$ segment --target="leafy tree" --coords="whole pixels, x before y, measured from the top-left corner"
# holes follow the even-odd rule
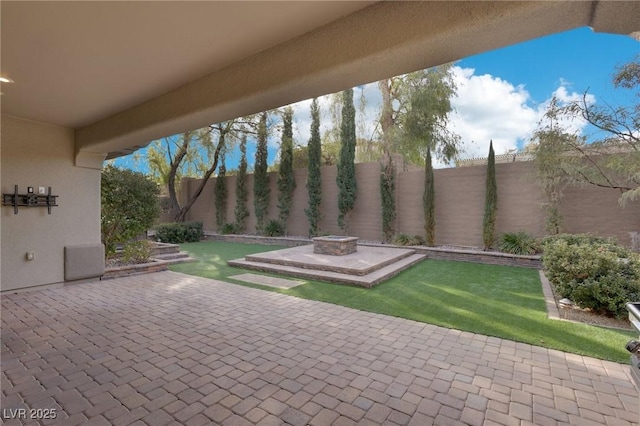
[[[398,151],[410,162],[414,164],[425,164],[427,151],[432,151],[439,160],[449,162],[458,155],[461,141],[459,136],[448,129],[449,114],[452,110],[450,99],[457,91],[450,72],[451,64],[409,74],[407,82],[409,87],[408,104],[406,111],[401,116],[403,133],[399,140]]]
[[[575,144],[577,136],[566,132],[559,126],[555,113],[557,109],[557,99],[552,99],[551,104],[556,106],[550,107],[546,114],[547,124],[543,127],[539,127],[533,134],[532,143],[526,148],[534,157],[538,182],[544,193],[546,200],[542,206],[546,214],[546,232],[551,235],[557,235],[563,233],[563,219],[559,209],[563,195],[563,190],[566,183],[566,179],[563,167],[568,146]]]
[[[217,230],[220,231],[226,222],[227,191],[226,182],[225,150],[222,150],[220,156],[220,164],[214,188],[214,201],[216,213],[216,222]]]
[[[104,245],[107,257],[114,256],[117,244],[125,243],[152,227],[160,212],[158,200],[159,190],[157,184],[141,173],[117,168],[108,164],[102,171],[101,184],[101,238]]]
[[[370,147],[366,150],[381,159],[381,175],[380,184],[382,207],[383,238],[388,242],[394,235],[393,224],[396,216],[395,205],[395,180],[396,166],[392,153],[400,153],[409,163],[422,164],[425,160],[426,149],[432,150],[437,153],[439,158],[448,161],[454,158],[458,151],[459,137],[447,130],[448,115],[451,110],[450,98],[457,92],[452,79],[451,72],[452,63],[443,66],[402,75],[379,81],[378,85],[382,98],[381,110],[378,120],[381,143],[374,144],[378,149]]]
[[[427,245],[433,245],[435,240],[435,195],[432,160],[432,150],[438,159],[449,162],[457,156],[460,143],[460,137],[446,128],[451,108],[450,99],[455,93],[456,88],[449,71],[451,65],[439,67],[410,74],[407,82],[410,91],[407,109],[402,118],[403,135],[400,139],[400,151],[410,162],[417,164],[424,161],[425,169],[425,190],[423,198],[425,218],[425,226]]]
[[[395,164],[391,157],[381,165],[380,185],[382,209],[382,228],[384,241],[389,242],[393,239],[395,230],[394,227],[394,222],[396,217],[395,194]]]
[[[338,201],[339,214],[338,223],[341,228],[348,236],[349,224],[349,212],[354,208],[356,199],[356,191],[357,187],[355,173],[355,150],[356,140],[355,117],[355,108],[353,102],[353,89],[343,90],[343,98],[341,128],[341,147],[340,156],[337,169]]]
[[[286,235],[286,226],[290,211],[293,199],[293,192],[296,186],[293,170],[293,133],[292,126],[293,110],[291,107],[287,107],[284,112],[283,119],[283,128],[281,145],[280,150],[280,162],[278,170],[277,187],[278,185],[278,199],[279,219],[283,227]]]
[[[395,111],[393,105],[394,99],[399,101],[398,91],[401,86],[402,79],[399,77],[394,77],[377,82],[382,96],[382,102],[379,120],[380,128],[382,136],[382,149],[380,185],[381,198],[382,228],[384,241],[388,242],[392,240],[395,231],[394,226],[394,222],[396,217],[395,194],[395,180],[396,166],[393,160],[392,153],[394,149],[393,144],[399,130],[397,124],[397,111]]]
[[[495,226],[497,207],[497,188],[495,172],[495,156],[492,144],[492,140],[490,143],[489,152],[488,156],[486,182],[485,203],[485,209],[483,223],[483,239],[485,251],[491,248],[493,244],[495,236]]]
[[[423,203],[425,222],[426,245],[433,246],[435,243],[435,195],[434,176],[432,164],[431,152],[427,150],[425,161],[425,187],[423,195]]]
[[[321,178],[321,149],[320,126],[320,116],[318,102],[317,98],[314,98],[311,105],[311,116],[312,120],[311,127],[311,135],[307,146],[308,156],[308,171],[307,186],[309,197],[309,207],[305,210],[309,223],[309,236],[314,237],[318,235],[318,225],[321,218],[321,214],[320,207],[322,195]]]
[[[244,135],[241,140],[240,145],[241,159],[240,157],[239,167],[236,180],[236,204],[234,212],[235,216],[235,230],[239,233],[244,233],[246,228],[246,220],[249,215],[249,212],[246,205],[247,203],[248,193],[246,187],[247,161],[246,154],[246,135]]]
[[[267,112],[262,112],[260,116],[257,133],[257,148],[255,156],[254,181],[254,206],[256,218],[256,229],[260,234],[263,229],[265,218],[268,213],[268,208],[270,192],[267,170],[267,158],[268,154],[267,147]]]
[[[321,138],[320,166],[337,166],[340,149],[340,142],[332,142],[326,138]],[[309,146],[296,146],[294,149],[293,159],[294,169],[305,168],[309,167]],[[357,163],[357,156],[356,161]]]
[[[337,165],[339,161],[340,153],[342,146],[342,120],[344,100],[343,92],[328,94],[328,110],[331,125],[322,135],[321,143],[322,149],[322,164],[326,166]],[[378,144],[373,142],[362,139],[356,139],[356,147],[355,162],[365,162],[376,161],[380,158],[379,153],[376,154]],[[354,122],[354,127],[357,133],[363,133],[365,122],[365,114],[366,100],[362,89],[358,105],[357,112],[355,108],[355,103],[351,104],[350,108],[353,108]]]
[[[207,127],[190,131],[152,142],[147,151],[149,168],[152,174],[159,183],[166,184],[172,209],[175,213],[175,221],[180,222],[184,221],[189,210],[201,194],[208,180],[217,168],[220,154],[223,148],[234,141],[239,134],[251,132],[254,125],[252,116],[211,125]],[[177,194],[181,179],[185,176],[195,177],[200,179],[196,189],[182,205]]]
[[[618,190],[621,195],[619,200],[622,205],[640,198],[640,91],[636,91],[633,103],[616,107],[606,103],[596,104],[589,101],[588,91],[584,93],[581,99],[562,105],[555,99],[551,102],[545,116],[549,123],[541,126],[535,136],[534,142],[540,144],[541,136],[553,137],[555,148],[562,153],[558,159],[551,159],[544,153],[544,146],[533,146],[532,150],[538,161],[546,161],[545,167],[552,168],[566,183],[581,185],[591,185]],[[640,88],[640,55],[634,60],[618,67],[612,78],[614,87],[632,90]],[[583,136],[563,130],[557,123],[563,120],[574,120],[577,119],[585,121],[596,129],[591,143]]]

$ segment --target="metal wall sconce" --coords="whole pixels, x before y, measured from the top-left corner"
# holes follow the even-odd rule
[[[34,193],[32,187],[29,187],[27,194],[19,194],[18,185],[15,185],[15,192],[11,194],[2,193],[2,206],[14,206],[14,214],[18,214],[18,207],[47,207],[48,211],[48,214],[51,214],[51,207],[58,206],[57,201],[57,195],[51,195],[51,187],[48,187],[48,193],[45,195],[39,195]]]

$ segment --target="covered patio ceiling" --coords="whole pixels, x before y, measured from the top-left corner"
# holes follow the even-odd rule
[[[452,61],[476,53],[581,26],[590,26],[596,31],[629,34],[640,30],[640,1],[487,2],[368,2],[364,1],[316,2],[32,2],[4,1],[0,4],[2,41],[1,74],[16,81],[2,86],[2,114],[76,129],[76,165],[101,164],[103,158],[126,154],[160,137],[336,91],[383,78]]]

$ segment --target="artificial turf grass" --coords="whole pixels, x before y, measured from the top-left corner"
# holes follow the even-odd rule
[[[239,243],[217,242],[201,242],[181,245],[181,249],[187,252],[199,262],[170,266],[173,271],[226,281],[303,298],[327,302],[366,311],[395,316],[450,328],[492,336],[617,362],[628,362],[628,354],[624,348],[626,343],[635,333],[548,319],[538,271],[532,269],[449,261],[425,260],[393,278],[370,289],[308,280],[300,280],[307,284],[290,289],[279,289],[240,282],[228,277],[246,272],[258,273],[226,265],[226,261],[243,257],[248,254],[276,250],[284,247]]]

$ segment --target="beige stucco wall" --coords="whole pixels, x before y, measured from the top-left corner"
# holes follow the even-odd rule
[[[74,130],[20,119],[4,115],[1,119],[2,140],[1,145],[0,182],[2,193],[13,193],[15,184],[19,185],[19,193],[25,193],[29,185],[37,191],[40,186],[51,186],[53,194],[58,196],[59,207],[53,207],[51,215],[47,215],[47,209],[41,207],[21,208],[16,216],[12,207],[3,206],[0,215],[1,250],[0,277],[1,291],[64,282],[64,246],[87,243],[100,244],[100,170],[74,167]],[[35,252],[35,259],[31,261],[26,260],[26,252]]]
[[[434,170],[436,197],[436,244],[482,247],[482,227],[486,170],[486,165]],[[617,202],[619,195],[616,191],[592,187],[567,187],[561,210],[567,233],[589,232],[604,236],[614,236],[624,245],[631,245],[629,231],[640,231],[640,203],[630,203],[623,209]],[[498,191],[498,211],[496,225],[496,235],[506,232],[525,231],[538,237],[545,236],[545,216],[542,206],[544,198],[536,181],[533,163],[527,162],[496,164],[496,175]],[[380,167],[378,163],[356,164],[357,190],[357,203],[351,214],[350,234],[368,240],[382,240],[379,181]],[[423,170],[399,171],[396,182],[397,196],[397,212],[396,231],[413,235],[424,235],[423,203],[424,175]],[[336,167],[322,167],[322,209],[321,232],[343,234],[337,224],[338,211],[337,202]],[[288,223],[288,235],[307,236],[308,224],[304,210],[307,206],[306,168],[295,171],[297,185],[294,195],[293,208]],[[188,216],[190,220],[203,221],[205,230],[216,231],[213,192],[216,179],[212,179]],[[227,177],[227,222],[234,222],[233,210],[235,203],[235,177]],[[247,187],[249,191],[247,233],[255,233],[255,222],[253,210],[252,175],[247,175]],[[277,194],[275,174],[271,174],[271,187],[270,218],[277,218]],[[196,181],[189,180],[192,189]]]

